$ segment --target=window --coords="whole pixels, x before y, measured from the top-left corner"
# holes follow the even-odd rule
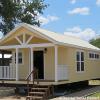
[[[2,54],[0,54],[0,58],[2,58]]]
[[[4,54],[4,58],[11,58],[13,56],[10,54]]]
[[[84,52],[77,52],[76,58],[77,62],[76,60],[77,66],[77,72],[85,71],[84,70]]]
[[[18,55],[18,62],[19,64],[23,64],[23,56],[22,52],[19,52]],[[15,54],[15,64],[16,62],[16,52]]]
[[[92,59],[99,59],[100,58],[99,54],[95,53],[89,53],[89,58]]]
[[[18,63],[21,64],[22,64],[22,52],[19,52],[18,55]]]

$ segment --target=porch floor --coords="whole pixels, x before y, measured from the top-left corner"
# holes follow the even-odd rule
[[[68,80],[55,82],[54,81],[44,80],[45,81],[42,80],[38,82],[40,83],[38,84],[43,85],[58,85],[65,84],[69,83]],[[21,85],[27,85],[27,81],[23,80],[16,81],[14,80],[0,80],[0,84],[4,84],[2,83],[7,84],[9,84],[18,85],[16,84]],[[29,83],[30,85],[33,84],[33,83],[31,80]],[[38,83],[36,81],[34,82],[36,84]]]

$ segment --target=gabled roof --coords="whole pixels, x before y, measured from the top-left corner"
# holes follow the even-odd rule
[[[67,35],[65,35],[53,32],[40,28],[35,26],[24,23],[23,23],[21,24],[14,29],[10,32],[3,38],[0,40],[0,42],[1,42],[11,35],[12,34],[18,29],[21,27],[24,27],[30,30],[30,31],[37,32],[37,34],[38,34],[46,38],[56,44],[61,45],[75,47],[83,49],[81,48],[86,49],[97,51],[100,51],[100,49],[92,45],[86,41],[83,40],[79,38]]]

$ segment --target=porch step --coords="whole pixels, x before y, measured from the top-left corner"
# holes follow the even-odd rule
[[[28,96],[27,95],[26,100],[43,100],[43,97],[41,96]]]
[[[28,94],[29,96],[26,97],[26,100],[32,100],[30,99],[35,100],[47,100],[47,98],[49,98],[52,94],[52,86],[48,85],[38,85],[40,84],[36,85],[37,84],[33,85],[33,86],[30,90]]]
[[[49,88],[51,86],[49,85],[41,85],[38,84],[33,86],[35,88]]]
[[[45,92],[29,92],[29,94],[35,96],[33,95],[37,96],[36,95],[40,96],[45,94]]]
[[[47,88],[32,88],[32,91],[47,91],[49,89]]]

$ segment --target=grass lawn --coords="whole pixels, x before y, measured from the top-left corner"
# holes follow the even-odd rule
[[[89,85],[100,85],[100,80],[90,80],[89,83]]]
[[[95,93],[88,96],[90,97],[99,97],[100,99],[100,92]]]

